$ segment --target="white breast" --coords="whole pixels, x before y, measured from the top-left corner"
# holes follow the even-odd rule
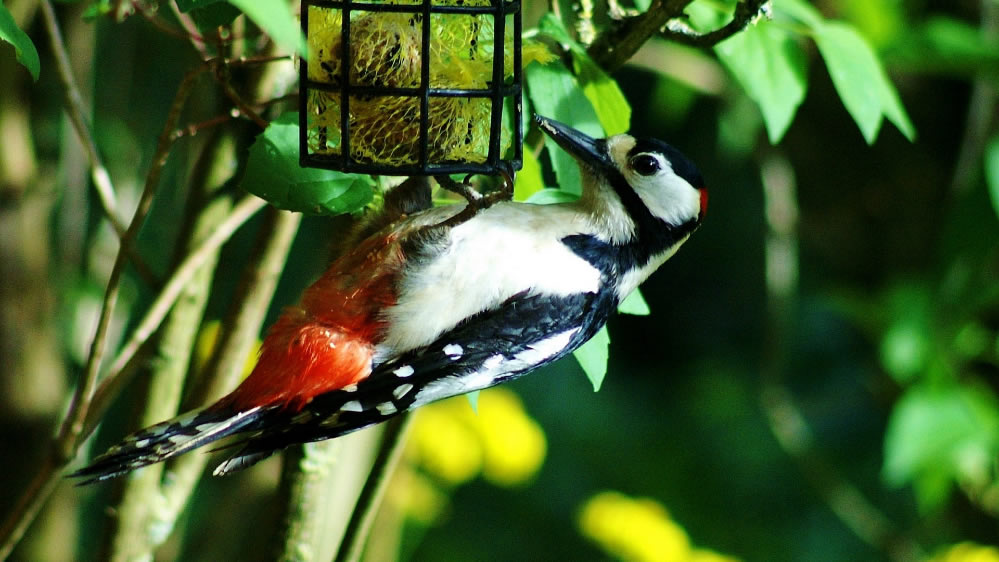
[[[586,230],[587,220],[572,206],[499,203],[451,230],[444,253],[428,263],[406,273],[401,282],[397,304],[386,311],[389,329],[379,347],[379,359],[386,359],[408,350],[427,345],[461,321],[481,311],[496,307],[510,297],[522,292],[563,296],[598,291],[600,282],[600,272],[560,242],[560,238]]]

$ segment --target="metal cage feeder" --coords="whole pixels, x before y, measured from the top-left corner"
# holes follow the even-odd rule
[[[510,174],[522,166],[522,72],[520,0],[375,0],[366,2],[322,0],[303,0],[301,21],[309,46],[309,60],[300,66],[300,159],[303,166],[382,175],[434,175],[463,173]]]

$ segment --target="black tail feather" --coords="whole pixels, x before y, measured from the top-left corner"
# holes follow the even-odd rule
[[[208,408],[191,412],[131,434],[121,443],[94,460],[92,464],[74,472],[69,476],[84,479],[78,485],[84,485],[113,478],[139,468],[160,462],[236,433],[253,430],[272,409],[258,408],[236,413],[219,409]]]

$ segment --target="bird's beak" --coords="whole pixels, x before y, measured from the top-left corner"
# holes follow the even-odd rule
[[[577,130],[557,121],[536,114],[534,118],[542,131],[552,138],[557,144],[580,161],[595,168],[613,167],[606,149],[606,142],[602,139],[594,139]]]

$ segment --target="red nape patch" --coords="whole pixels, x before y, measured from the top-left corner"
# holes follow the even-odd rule
[[[708,205],[708,192],[707,188],[700,188],[699,191],[700,199],[700,203],[699,220],[704,218],[706,214],[707,209]]]
[[[316,322],[301,309],[288,309],[271,328],[263,344],[257,365],[246,380],[224,400],[238,410],[269,404],[282,404],[293,410],[299,410],[316,396],[361,381],[369,375],[374,348],[370,342],[350,333]]]

